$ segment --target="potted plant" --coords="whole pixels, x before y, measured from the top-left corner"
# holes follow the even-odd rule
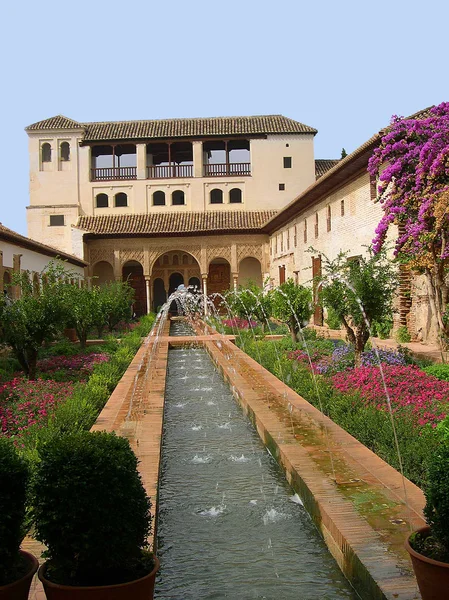
[[[20,545],[25,534],[24,523],[28,476],[28,467],[26,463],[18,454],[11,440],[5,437],[0,437],[0,600],[27,600],[32,579],[38,568],[38,561],[34,556],[20,549]]]
[[[432,455],[429,462],[428,477],[424,491],[426,498],[426,504],[424,510],[427,526],[420,529],[412,534],[406,542],[406,548],[410,554],[413,566],[423,600],[441,600],[448,597],[449,583],[449,443],[445,440],[437,452]]]
[[[48,548],[44,555],[47,560],[38,573],[48,599],[118,600],[122,599],[148,600],[153,597],[154,581],[160,562],[147,550],[147,539],[151,529],[151,503],[144,489],[137,467],[137,460],[126,439],[104,432],[93,433],[82,431],[49,439],[39,450],[40,460],[33,482],[33,514],[35,525],[35,537]]]

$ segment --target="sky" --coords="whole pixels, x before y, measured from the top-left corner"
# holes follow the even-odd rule
[[[0,147],[4,189],[0,197],[0,222],[26,236],[29,173],[26,125],[60,114],[81,122],[192,117],[281,114],[319,129],[315,142],[315,158],[339,158],[343,146],[349,154],[388,123],[393,114],[406,115],[449,99],[447,29],[449,5],[446,1],[380,0],[373,2],[346,0],[278,0],[170,1],[136,0],[121,2],[99,0],[62,3],[50,0],[9,3],[3,8],[0,40],[3,126],[4,138]]]

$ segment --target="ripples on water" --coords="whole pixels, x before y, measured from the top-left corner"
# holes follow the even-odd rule
[[[170,349],[166,399],[158,529],[158,554],[162,562],[155,593],[156,600],[217,600],[222,599],[313,600],[356,599],[354,595],[303,508],[301,501],[288,485],[274,460],[267,452],[253,428],[233,398],[228,387],[213,366],[205,350],[193,349]],[[186,360],[185,365],[193,379],[208,379],[212,387],[210,393],[199,392],[180,381],[178,359],[182,355]],[[190,371],[190,360],[202,368]],[[182,411],[175,406],[183,404]]]

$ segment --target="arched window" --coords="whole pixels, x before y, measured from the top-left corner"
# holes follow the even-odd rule
[[[229,202],[232,203],[242,203],[242,193],[241,189],[237,188],[234,188],[230,190],[229,197]]]
[[[52,155],[51,145],[48,143],[44,143],[41,148],[41,152],[42,162],[51,162],[51,153]]]
[[[168,265],[169,263],[169,259],[168,255],[164,255],[163,260],[163,265]]]
[[[108,207],[108,195],[104,193],[101,193],[96,196],[96,207],[99,208],[104,208]]]
[[[182,258],[182,263],[183,265],[187,265],[188,263],[188,256],[184,254]]]
[[[173,255],[173,259],[172,264],[175,265],[179,265],[179,259],[178,255]]]
[[[60,146],[60,160],[63,161],[69,161],[70,159],[70,144],[67,142],[62,142]]]
[[[165,206],[165,193],[162,191],[157,191],[153,193],[153,206]]]
[[[115,207],[127,207],[128,205],[127,198],[127,194],[122,192],[121,192],[115,195]]]
[[[210,193],[210,203],[213,204],[222,204],[223,202],[223,194],[222,190],[218,189],[213,189]]]
[[[172,193],[172,205],[184,205],[185,203],[185,196],[184,192],[180,190],[177,190]]]

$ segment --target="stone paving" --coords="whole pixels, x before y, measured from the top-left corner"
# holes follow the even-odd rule
[[[185,339],[170,337],[168,322],[156,344],[154,336],[141,347],[91,430],[114,431],[128,438],[140,462],[139,468],[147,491],[153,502],[153,514],[157,513],[157,486],[159,471],[167,358],[169,345],[184,342],[204,346],[219,369],[228,381],[235,396],[251,419],[267,447],[285,471],[288,481],[299,494],[335,558],[345,574],[364,599],[414,600],[420,598],[403,543],[408,531],[424,524],[423,515],[424,497],[420,489],[401,477],[396,471],[249,357],[232,343],[232,336],[222,336],[203,326],[197,330],[197,336]],[[30,600],[41,600],[45,598],[38,583],[33,582]],[[41,545],[28,538],[23,546],[39,556]],[[155,549],[155,530],[149,544]]]

